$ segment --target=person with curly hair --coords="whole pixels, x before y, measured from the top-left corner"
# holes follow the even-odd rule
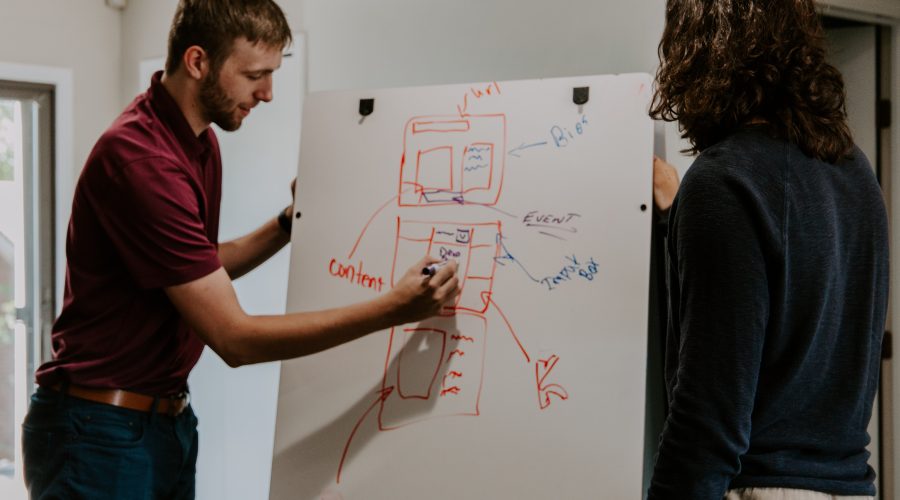
[[[854,144],[847,123],[842,75],[825,61],[824,35],[812,0],[668,0],[651,117],[676,122],[698,156],[684,178],[670,208],[667,244],[669,308],[665,374],[669,409],[660,441],[648,499],[797,499],[870,498],[875,494],[874,471],[868,464],[867,430],[877,386],[888,293],[888,222],[883,197],[868,160]],[[657,177],[668,170],[656,164]]]

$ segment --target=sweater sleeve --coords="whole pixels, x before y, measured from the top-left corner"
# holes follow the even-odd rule
[[[677,347],[677,357],[669,355],[669,364],[677,359],[677,366],[669,368],[669,412],[663,430],[648,499],[722,500],[734,476],[740,472],[740,457],[748,448],[754,402],[769,311],[769,300],[765,251],[780,234],[769,227],[764,198],[747,182],[722,165],[712,165],[707,163],[693,166],[681,186],[670,222],[669,253],[673,259],[669,285],[672,328],[678,333],[676,344],[669,341],[669,348]]]

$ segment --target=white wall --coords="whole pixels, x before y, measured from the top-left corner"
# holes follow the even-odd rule
[[[457,0],[450,2],[438,0],[383,0],[376,2],[361,0],[285,0],[281,3],[290,17],[296,11],[302,18],[288,18],[292,24],[308,33],[309,91],[357,88],[376,88],[613,73],[642,72],[654,73],[658,64],[657,47],[664,23],[665,0],[624,1],[618,0],[567,0],[551,3],[517,0]],[[684,173],[692,160],[677,153],[684,147],[673,124],[666,128],[666,156]]]
[[[123,105],[130,101],[136,94],[146,89],[149,85],[149,80],[145,81],[140,73],[140,63],[149,59],[165,58],[166,53],[168,28],[178,2],[174,0],[133,1],[128,2],[127,8],[122,11],[121,22],[122,44],[122,63],[119,69],[122,92],[121,97]]]
[[[73,73],[75,129],[74,136],[74,158],[72,164],[78,175],[95,141],[117,115],[122,107],[118,97],[122,89],[119,76],[121,46],[119,12],[106,6],[103,0],[0,0],[0,62],[28,64],[71,69]],[[63,225],[69,221],[57,221]]]
[[[356,88],[373,88],[627,72],[655,72],[657,64],[656,48],[663,28],[665,0],[619,1],[564,0],[553,4],[524,0],[456,0],[452,2],[437,0],[281,0],[280,4],[294,32],[307,32],[308,47],[296,47],[308,53],[308,91]],[[146,84],[137,82],[137,64],[142,59],[165,56],[167,31],[178,0],[131,0],[123,15],[123,99],[130,99],[130,93]],[[691,162],[677,153],[683,146],[673,125],[666,128],[667,154],[683,174]]]
[[[118,73],[120,65],[120,13],[106,6],[102,0],[0,0],[0,63],[8,69],[23,66],[19,69],[7,71],[0,78],[14,79],[21,78],[30,82],[49,83],[57,87],[55,120],[57,129],[56,141],[56,253],[57,309],[61,306],[62,286],[65,270],[64,252],[65,236],[74,184],[95,141],[120,111],[119,101],[108,96],[118,97],[121,89]],[[49,204],[52,200],[41,200]]]

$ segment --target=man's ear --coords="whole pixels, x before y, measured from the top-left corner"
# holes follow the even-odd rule
[[[182,59],[182,63],[187,74],[192,78],[196,80],[202,80],[209,71],[209,59],[204,49],[196,44],[186,49]]]

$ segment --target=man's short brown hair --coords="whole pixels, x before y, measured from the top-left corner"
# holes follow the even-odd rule
[[[290,28],[280,7],[271,0],[180,0],[169,34],[166,73],[171,74],[175,72],[181,63],[182,57],[188,48],[195,45],[204,49],[209,57],[212,70],[216,71],[231,53],[234,41],[242,37],[253,43],[261,43],[268,46],[283,48],[289,45],[292,40]]]

